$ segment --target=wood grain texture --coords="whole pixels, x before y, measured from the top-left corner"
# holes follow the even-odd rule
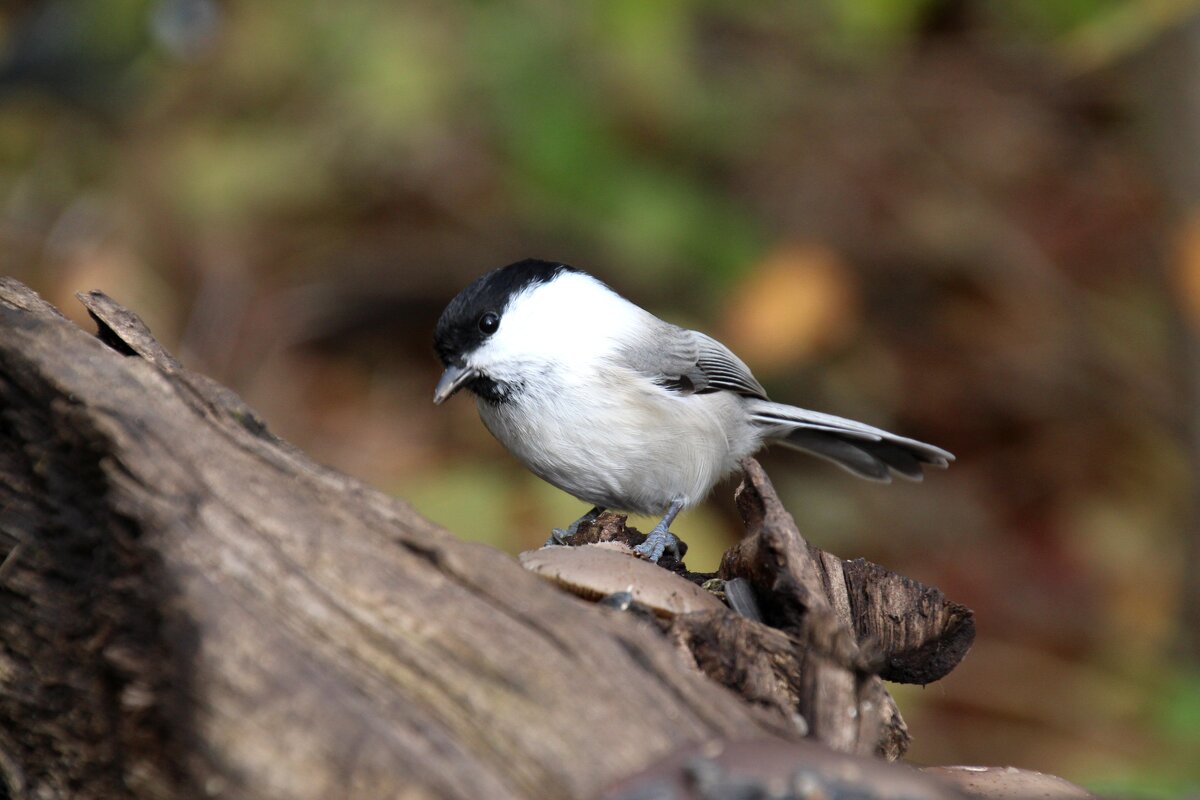
[[[261,419],[228,390],[181,367],[131,313],[99,293],[81,297],[100,326],[99,337],[84,333],[16,281],[0,280],[0,750],[0,773],[12,797],[448,798],[585,797],[677,748],[717,737],[798,736],[791,721],[770,709],[746,704],[687,664],[669,642],[635,619],[569,598],[494,549],[457,540],[396,500],[315,463],[268,431]]]

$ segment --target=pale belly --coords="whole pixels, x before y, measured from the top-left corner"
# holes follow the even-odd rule
[[[646,514],[662,514],[673,500],[682,499],[686,507],[701,501],[716,482],[736,468],[738,461],[758,449],[761,439],[739,413],[730,413],[741,400],[726,393],[684,396],[667,395],[656,388],[645,390],[635,385],[619,393],[611,388],[583,393],[586,399],[564,404],[561,393],[525,394],[508,403],[492,405],[479,401],[479,413],[486,426],[507,449],[536,475],[591,505]]]

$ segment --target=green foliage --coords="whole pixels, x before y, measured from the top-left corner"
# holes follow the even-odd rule
[[[1138,5],[1148,6],[1135,0],[1054,0],[1050,3],[1043,0],[991,0],[991,10],[1016,28],[1036,38],[1048,39],[1068,33],[1079,27],[1096,21],[1115,11],[1136,10]]]
[[[594,17],[582,14],[564,21],[554,14],[531,15],[518,5],[492,5],[474,19],[467,48],[484,68],[474,71],[499,146],[505,151],[509,184],[525,215],[545,232],[601,238],[636,275],[663,264],[688,263],[705,275],[730,274],[760,251],[762,238],[750,217],[697,175],[630,135],[634,127],[649,127],[651,135],[670,139],[713,124],[705,115],[702,82],[687,50],[687,18],[681,4],[618,3],[596,7]]]
[[[849,2],[834,1],[828,4],[838,28],[849,44],[857,48],[870,48],[894,46],[906,42],[935,0],[853,0]]]
[[[1196,752],[1200,752],[1200,672],[1190,672],[1173,675],[1165,689],[1158,697],[1154,715],[1158,725],[1165,735],[1183,745],[1190,745],[1196,747]],[[1200,781],[1200,765],[1196,765],[1196,778]]]
[[[1137,765],[1098,762],[1088,767],[1087,786],[1101,796],[1148,798],[1194,797],[1200,789],[1200,763],[1194,756],[1200,749],[1200,673],[1179,670],[1162,664],[1156,672],[1146,672],[1137,683],[1129,682],[1127,689],[1139,696],[1139,706],[1145,709],[1146,723],[1156,736],[1152,749]],[[1117,687],[1106,687],[1106,693]]]
[[[481,464],[463,464],[439,471],[432,479],[407,482],[397,490],[416,508],[435,522],[470,539],[510,550],[515,543],[508,540],[507,526],[498,526],[496,521],[508,519],[512,494],[512,471]]]

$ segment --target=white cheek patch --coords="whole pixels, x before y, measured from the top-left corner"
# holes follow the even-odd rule
[[[473,356],[472,363],[482,369],[509,372],[526,366],[552,364],[563,369],[590,364],[593,369],[616,350],[618,336],[641,323],[645,312],[617,295],[592,277],[578,273],[563,273],[548,283],[540,284],[513,296],[501,317],[500,328]]]

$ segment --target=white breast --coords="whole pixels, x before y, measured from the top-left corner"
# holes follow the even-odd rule
[[[577,373],[569,381],[542,381],[508,403],[493,405],[479,401],[479,412],[488,429],[535,474],[585,502],[603,507],[649,514],[661,514],[676,497],[689,507],[704,498],[716,482],[733,470],[740,459],[758,449],[762,439],[746,421],[737,396],[728,393],[682,396],[671,394],[641,376],[613,371],[582,381]]]

